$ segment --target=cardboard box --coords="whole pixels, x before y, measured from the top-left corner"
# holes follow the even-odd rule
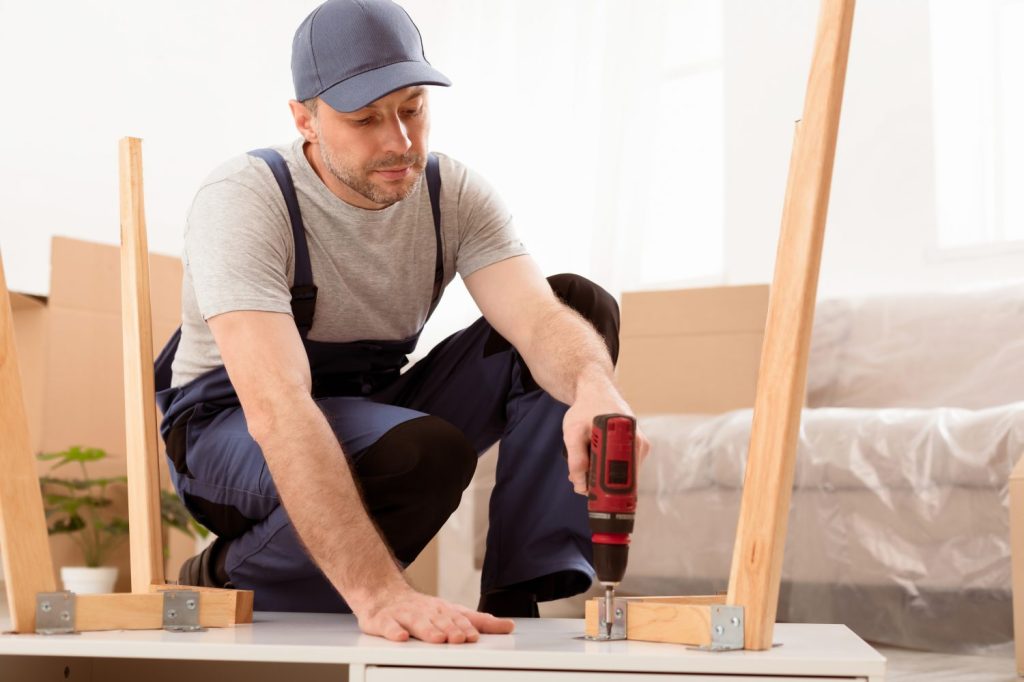
[[[89,467],[90,477],[123,475],[126,470],[122,340],[120,306],[120,251],[118,247],[58,237],[52,241],[50,294],[48,298],[11,293],[18,358],[21,369],[32,445],[36,452],[58,451],[74,445],[103,448],[110,456],[101,463]],[[150,254],[151,297],[155,356],[180,323],[182,266],[179,258]],[[437,544],[435,538],[406,572],[411,583],[423,592],[437,594]],[[194,542],[174,530],[168,536],[170,550],[166,565],[167,580],[176,580],[181,562],[196,552]],[[67,535],[50,538],[56,571],[62,565],[81,565],[81,554]],[[111,564],[119,567],[117,591],[130,591],[130,567],[127,541],[116,551]],[[171,488],[161,439],[161,481],[167,489]],[[127,518],[126,493],[114,491],[123,497],[115,512]],[[39,463],[39,474],[47,472],[48,463]]]
[[[103,448],[110,455],[106,460],[88,467],[90,477],[123,475],[126,469],[122,342],[120,306],[120,249],[113,246],[57,237],[52,240],[50,295],[46,298],[11,293],[18,358],[22,376],[32,446],[35,452],[59,451],[75,445]],[[155,354],[180,324],[180,296],[182,269],[179,258],[151,254],[150,271]],[[55,567],[82,564],[81,554],[68,536],[51,537]],[[169,577],[174,579],[181,560],[192,554],[194,543],[179,532],[170,533]],[[116,552],[112,564],[119,567],[118,590],[130,589],[128,546],[126,541]],[[169,487],[165,458],[161,456],[162,481]],[[127,517],[126,499],[121,500],[116,512]],[[40,475],[48,471],[48,463],[39,463]],[[114,490],[114,494],[124,498],[124,490]],[[57,470],[71,477],[75,472]]]
[[[620,356],[617,371],[617,378],[625,398],[638,414],[678,413],[712,414],[753,406],[768,305],[768,284],[643,292],[627,292],[623,294]]]

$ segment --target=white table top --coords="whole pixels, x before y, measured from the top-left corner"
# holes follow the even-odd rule
[[[257,613],[254,624],[192,633],[177,633],[160,630],[97,632],[70,635],[0,634],[0,655],[24,655],[268,662],[292,662],[488,668],[710,673],[719,674],[836,675],[882,676],[886,660],[843,625],[777,624],[775,632],[776,647],[768,651],[703,652],[680,645],[629,641],[591,642],[581,639],[584,621],[571,619],[518,619],[515,634],[504,636],[483,636],[476,644],[436,645],[413,641],[398,644],[360,633],[352,615]],[[0,618],[0,631],[10,629],[9,620]]]

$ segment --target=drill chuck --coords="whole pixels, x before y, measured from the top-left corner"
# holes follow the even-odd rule
[[[617,584],[621,582],[624,576],[627,564],[629,546],[628,542],[620,544],[602,543],[596,537],[593,541],[593,552],[594,566],[599,582],[604,583]]]

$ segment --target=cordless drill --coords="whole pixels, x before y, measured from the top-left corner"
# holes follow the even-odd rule
[[[614,590],[621,581],[626,569],[630,535],[633,530],[637,498],[636,420],[630,416],[619,414],[605,414],[594,418],[591,436],[588,505],[589,522],[592,533],[594,567],[599,581],[605,588],[606,638],[611,638],[613,616]]]

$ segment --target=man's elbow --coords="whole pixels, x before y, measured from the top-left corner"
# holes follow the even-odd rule
[[[297,415],[302,414],[306,402],[312,404],[312,398],[308,389],[304,386],[280,386],[270,390],[258,390],[251,393],[241,401],[248,432],[255,442],[263,446],[271,439],[284,433],[288,433],[294,428]]]

